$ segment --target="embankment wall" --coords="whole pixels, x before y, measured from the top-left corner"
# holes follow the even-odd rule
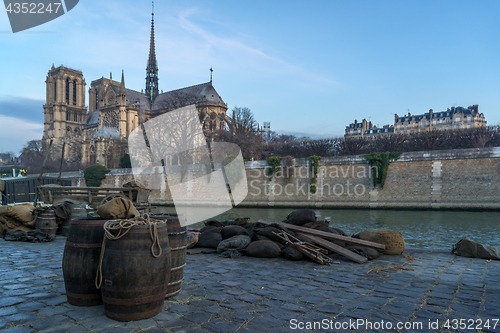
[[[296,207],[406,209],[468,209],[491,210],[500,209],[500,147],[469,149],[403,153],[398,160],[390,164],[384,188],[372,188],[372,169],[363,155],[325,158],[321,160],[316,185],[316,194],[310,191],[312,173],[306,159],[296,159],[294,168],[281,168],[272,178],[267,175],[268,164],[264,161],[246,162],[246,170],[248,193],[246,197],[238,206],[254,207]],[[188,179],[185,196],[201,199],[208,198],[213,194],[207,189],[208,178],[204,176],[196,179]],[[150,203],[158,205],[173,205],[172,197],[167,183],[160,178],[150,196]],[[130,169],[112,169],[101,185],[107,187],[120,187],[125,183],[134,179]],[[73,186],[85,186],[83,172],[63,173],[63,178],[71,178]]]

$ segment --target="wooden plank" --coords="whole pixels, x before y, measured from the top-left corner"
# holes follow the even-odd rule
[[[359,239],[350,237],[317,230],[294,225],[282,222],[281,225],[291,230],[322,237],[323,238],[331,239],[336,240],[341,240],[346,242],[359,244],[380,249],[385,249],[385,245],[377,243]]]
[[[352,260],[358,263],[365,263],[368,259],[342,247],[338,245],[328,241],[316,236],[311,235],[307,235],[303,233],[299,232],[298,234],[311,242],[315,243],[324,247],[339,254]]]

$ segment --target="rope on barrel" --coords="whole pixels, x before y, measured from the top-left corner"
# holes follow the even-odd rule
[[[378,267],[373,268],[366,273],[367,275],[371,276],[387,278],[389,277],[389,274],[384,270],[391,270],[389,269],[396,270],[403,270],[414,271],[414,269],[410,268],[402,267],[405,265],[413,262],[417,259],[409,255],[407,255],[404,257],[410,260],[400,265],[383,268],[376,268]],[[375,274],[371,274],[369,273],[375,270]],[[378,275],[382,273],[386,275]]]
[[[161,256],[162,252],[157,229],[157,223],[165,223],[164,221],[151,219],[148,214],[145,214],[141,217],[137,217],[130,219],[108,220],[104,225],[105,236],[102,243],[99,264],[96,276],[95,284],[97,289],[100,289],[102,282],[102,265],[105,249],[106,239],[117,240],[126,235],[132,227],[140,225],[148,225],[152,242],[151,253],[156,259]],[[158,250],[158,254],[155,253],[155,245]],[[113,234],[114,231],[117,234]]]

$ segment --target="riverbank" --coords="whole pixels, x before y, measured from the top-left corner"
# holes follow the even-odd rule
[[[188,256],[182,291],[179,295],[166,301],[162,312],[153,318],[141,321],[124,323],[111,320],[104,316],[103,306],[77,307],[69,305],[66,300],[61,264],[65,238],[58,236],[53,243],[28,243],[0,241],[0,332],[166,332],[304,332],[308,326],[316,324],[319,331],[339,332],[348,327],[360,332],[373,331],[415,331],[430,332],[455,331],[453,324],[460,325],[460,318],[467,326],[473,322],[477,328],[481,321],[482,332],[500,332],[498,309],[500,302],[500,262],[458,257],[448,251],[410,248],[401,256],[384,256],[364,264],[358,264],[339,258],[337,264],[323,266],[307,261],[293,262],[282,259],[261,259],[246,257],[232,260],[206,254]],[[415,270],[389,270],[389,278],[372,277],[366,274],[371,268],[397,266],[409,260],[403,255],[412,255],[417,261],[404,266]],[[374,328],[382,324],[384,329],[367,329],[366,324],[354,327],[358,320],[370,321]],[[441,326],[449,320],[450,329],[429,329],[429,324],[434,324],[438,320]],[[395,329],[399,321],[414,328]],[[490,328],[484,326],[488,319]],[[389,322],[393,329],[388,329]]]

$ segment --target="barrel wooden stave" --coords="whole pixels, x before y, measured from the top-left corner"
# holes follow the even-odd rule
[[[35,223],[35,228],[36,228],[47,234],[53,239],[56,237],[56,234],[58,226],[56,220],[55,212],[52,210],[48,210],[41,212],[37,217]]]
[[[180,293],[182,286],[184,267],[186,266],[187,244],[187,234],[186,227],[181,226],[179,219],[176,215],[166,214],[157,214],[150,217],[154,219],[165,220],[168,228],[168,236],[171,254],[171,269],[166,298],[169,298],[175,296]]]
[[[112,319],[120,321],[132,321],[150,318],[162,311],[170,274],[170,251],[167,234],[167,228],[165,224],[160,224],[157,228],[162,254],[157,258],[153,257],[151,250],[152,243],[149,226],[133,226],[126,235],[117,240],[107,240],[102,265],[102,280],[101,291],[106,316]],[[158,248],[156,246],[154,250],[157,255]]]
[[[100,290],[95,287],[95,279],[97,272],[104,232],[103,225],[108,220],[96,219],[84,219],[80,220],[72,220],[70,225],[63,256],[63,273],[68,303],[77,306],[90,306],[99,305],[103,303]]]

